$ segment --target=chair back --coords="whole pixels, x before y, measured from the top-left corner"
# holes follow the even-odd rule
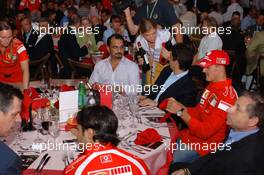
[[[80,69],[87,70],[91,71],[92,73],[94,65],[90,64],[83,63],[70,59],[68,59],[69,64],[71,68],[71,77],[72,79],[76,78],[80,78],[79,74],[78,72]],[[77,77],[78,75],[79,77]]]
[[[34,71],[34,75],[32,77],[31,75],[31,80],[37,80],[39,75],[42,76],[39,78],[44,79],[48,79],[49,77],[49,72],[47,68],[47,67],[46,63],[47,65],[48,60],[50,57],[50,53],[48,53],[48,54],[39,59],[33,61],[29,61],[29,65],[30,67],[34,67],[36,68],[35,70],[37,71]]]

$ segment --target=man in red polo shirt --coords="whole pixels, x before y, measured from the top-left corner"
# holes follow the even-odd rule
[[[94,106],[92,107],[88,107],[79,112],[77,118],[77,137],[79,142],[79,146],[84,145],[83,149],[84,153],[82,154],[68,166],[65,169],[63,174],[68,175],[72,175],[76,174],[81,175],[108,175],[112,174],[125,175],[151,175],[146,165],[143,160],[125,151],[118,148],[117,147],[119,140],[116,133],[118,125],[118,120],[113,111],[108,108],[104,106]]]
[[[12,31],[10,26],[7,22],[3,21],[0,21],[0,82],[2,82],[12,84],[17,86],[21,89],[26,89],[28,88],[29,80],[29,67],[28,62],[29,60],[27,52],[22,42],[15,38],[13,38]]]
[[[214,50],[208,53],[196,64],[202,67],[206,76],[206,80],[210,83],[205,89],[201,97],[200,102],[195,108],[188,108],[183,105],[172,98],[169,99],[167,107],[167,111],[171,113],[176,114],[183,119],[184,122],[188,125],[188,129],[182,130],[176,144],[177,147],[174,153],[174,162],[191,162],[199,157],[211,152],[216,151],[217,147],[223,140],[228,132],[228,128],[226,124],[227,109],[233,105],[238,98],[236,92],[232,86],[232,81],[226,77],[226,73],[225,66],[229,64],[230,62],[228,54],[224,51],[220,50]]]

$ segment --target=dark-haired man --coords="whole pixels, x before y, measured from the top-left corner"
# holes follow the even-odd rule
[[[139,69],[137,64],[131,61],[124,57],[124,40],[122,36],[118,34],[113,34],[113,35],[109,37],[107,42],[109,53],[110,51],[110,57],[97,63],[95,66],[91,76],[88,83],[92,84],[97,83],[107,85],[118,85],[124,87],[126,86],[125,92],[129,93],[133,91],[133,93],[135,89],[139,84]]]
[[[264,169],[262,163],[264,160],[264,153],[263,149],[264,145],[264,135],[263,131],[264,115],[264,99],[260,95],[255,92],[251,93],[246,92],[238,99],[235,105],[228,109],[227,124],[232,128],[229,133],[228,137],[224,143],[226,147],[221,147],[216,153],[212,153],[205,156],[190,164],[182,164],[178,163],[171,166],[171,172],[174,171],[173,175],[185,175],[189,174],[196,175],[243,175],[249,174],[262,175],[264,174]]]
[[[158,86],[158,91],[153,92],[144,99],[140,101],[140,106],[156,106],[160,103],[165,99],[172,97],[187,106],[194,106],[196,103],[196,89],[194,83],[191,78],[189,74],[189,68],[191,68],[193,55],[189,48],[181,44],[179,44],[172,47],[172,55],[169,59],[169,66],[165,67],[161,72],[155,83],[156,86]]]
[[[16,118],[20,117],[21,107],[23,95],[22,94],[19,90],[10,85],[0,83],[0,126],[1,124],[0,131],[0,137],[7,137],[10,133],[14,127],[16,120]],[[0,174],[7,175],[18,175],[21,173],[22,167],[22,162],[18,156],[3,142],[0,139]]]
[[[117,134],[118,120],[113,111],[103,106],[95,106],[91,107],[85,108],[77,114],[77,136],[79,143],[84,145],[86,149],[85,149],[83,154],[78,157],[78,158],[65,168],[64,173],[65,175],[82,174],[82,175],[89,174],[121,174],[121,172],[125,174],[144,175],[150,175],[149,171],[143,160],[124,151],[116,147],[118,146],[119,140]]]

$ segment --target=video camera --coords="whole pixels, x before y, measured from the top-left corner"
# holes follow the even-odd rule
[[[123,11],[127,8],[132,6],[136,6],[135,0],[114,0],[112,1],[113,3],[113,9],[115,10],[113,10],[116,14],[117,15],[122,15]]]

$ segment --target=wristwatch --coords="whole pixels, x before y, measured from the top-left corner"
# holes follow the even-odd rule
[[[184,109],[185,108],[182,108],[176,112],[176,115],[180,117],[182,117],[182,116]]]

